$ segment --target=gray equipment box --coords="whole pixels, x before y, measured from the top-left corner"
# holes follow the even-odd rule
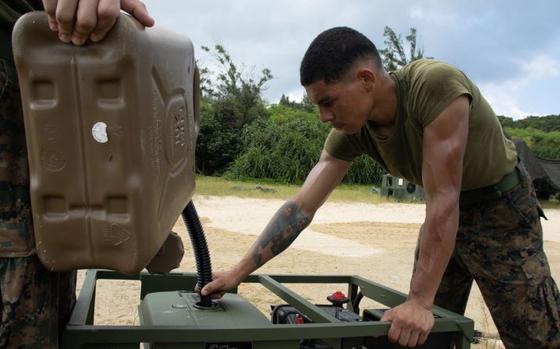
[[[392,197],[398,200],[403,201],[423,201],[425,195],[423,189],[419,186],[402,178],[396,177],[389,174],[385,174],[382,178],[381,191],[381,196]]]
[[[171,292],[159,292],[146,295],[139,307],[140,323],[146,326],[166,326],[207,327],[224,327],[232,329],[249,327],[258,328],[270,328],[274,326],[257,308],[240,296],[235,294],[227,294],[211,309],[200,309],[196,305],[200,298],[198,294],[185,291],[173,291]],[[206,348],[252,348],[252,342],[239,342],[229,343],[219,342],[218,335],[215,343],[206,343]],[[176,348],[189,349],[200,348],[198,344],[175,344],[163,343],[161,344],[146,344],[145,349],[172,349]]]

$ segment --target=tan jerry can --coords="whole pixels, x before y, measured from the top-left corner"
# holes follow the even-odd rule
[[[13,30],[13,50],[21,87],[30,172],[30,185],[37,254],[46,267],[52,270],[65,270],[77,268],[107,268],[126,273],[136,273],[147,265],[163,244],[182,210],[191,199],[194,191],[195,160],[194,156],[199,117],[198,109],[199,79],[195,63],[193,45],[188,38],[159,29],[145,29],[132,17],[122,14],[114,27],[101,43],[80,47],[60,42],[56,34],[49,30],[44,12],[32,12],[21,17]]]

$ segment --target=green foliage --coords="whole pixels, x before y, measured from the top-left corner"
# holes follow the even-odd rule
[[[371,184],[380,185],[383,176],[386,172],[382,167],[369,156],[363,155],[354,160],[351,168],[349,172],[345,178],[343,182],[350,184]]]
[[[266,120],[259,120],[246,128],[243,134],[244,151],[232,166],[229,174],[235,178],[260,178],[273,179],[285,183],[299,183],[303,181],[309,171],[317,161],[323,144],[318,139],[323,139],[328,132],[329,127],[317,120],[315,114],[291,107],[285,104],[279,104],[269,107],[270,118]]]
[[[304,108],[295,107],[279,103],[271,106],[268,110],[270,114],[270,119],[281,122],[286,122],[292,120],[301,119],[305,119],[310,120],[316,123],[320,124],[316,113],[315,106],[310,112]],[[324,124],[325,130],[328,130],[328,126]]]
[[[239,152],[241,148],[241,143],[239,139],[239,134],[232,131],[230,127],[224,124],[224,113],[216,111],[216,106],[207,98],[201,98],[201,116],[199,134],[196,147],[196,158],[197,168],[200,173],[207,174],[217,174],[222,173],[227,166],[232,162]]]
[[[324,138],[325,131],[324,126],[316,122],[312,123],[307,118],[286,120],[272,119],[268,121],[260,120],[247,127],[244,133],[245,151],[232,165],[231,174],[238,178],[267,178],[286,183],[298,183],[303,181],[309,171],[317,161],[322,147],[320,142],[315,141],[319,138]]]
[[[234,162],[228,173],[228,177],[238,179],[270,179],[285,183],[302,183],[309,172],[318,161],[325,139],[330,129],[328,125],[320,123],[315,112],[310,112],[285,105],[279,104],[270,107],[270,119],[256,121],[246,128],[243,134],[243,152]],[[355,161],[349,173],[344,180],[346,183],[365,184],[379,184],[384,171],[370,157],[361,157]]]
[[[243,95],[254,97],[259,96],[262,89],[267,82],[273,78],[271,71],[268,68],[262,69],[260,78],[256,79],[250,76],[244,76],[233,61],[231,57],[222,45],[216,44],[213,49],[206,46],[201,46],[202,50],[212,55],[219,64],[218,71],[212,71],[205,67],[201,68],[201,88],[204,95],[213,98],[222,98],[228,96],[232,96],[243,97]]]
[[[547,132],[530,127],[528,128],[517,128],[505,127],[505,131],[511,138],[518,139],[522,139],[537,156],[548,159],[560,159],[560,131]]]
[[[501,123],[504,128],[531,128],[547,132],[556,131],[560,131],[560,115],[550,115],[546,116],[539,117],[535,116],[531,116],[523,119],[515,120],[509,117],[502,116],[498,116]]]
[[[270,70],[264,68],[257,79],[243,75],[225,49],[221,45],[217,45],[212,49],[203,46],[202,49],[212,55],[218,63],[218,67],[213,71],[206,67],[201,67],[201,88],[202,92],[200,129],[196,152],[197,169],[205,175],[222,174],[242,150],[242,141],[240,136],[245,126],[259,119],[266,119],[268,115],[265,103],[261,96],[261,92],[264,86],[272,77]]]
[[[411,62],[423,58],[428,58],[432,59],[434,57],[424,57],[424,52],[423,48],[417,48],[417,32],[415,28],[410,28],[410,33],[405,38],[409,45],[408,56],[405,50],[401,35],[397,35],[392,28],[385,26],[383,37],[386,48],[378,50],[382,57],[383,63],[387,71],[395,71],[401,68]]]
[[[514,120],[510,117],[498,116],[504,130],[509,138],[522,139],[535,154],[540,157],[550,159],[560,159],[560,115],[547,115],[549,116],[537,117],[533,116],[522,119]]]
[[[301,102],[291,101],[288,97],[283,94],[279,102],[279,105],[283,106],[287,106],[296,109],[302,110],[308,112],[314,112],[317,110],[316,106],[312,104],[307,94],[304,95]]]

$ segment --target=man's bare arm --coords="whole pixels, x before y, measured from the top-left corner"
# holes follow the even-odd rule
[[[468,134],[468,120],[469,102],[468,97],[462,96],[454,101],[446,110],[449,113],[444,113],[431,124],[425,128],[423,150],[424,157],[422,171],[423,183],[426,194],[426,215],[419,247],[419,256],[411,282],[409,298],[419,300],[427,307],[431,307],[446,267],[453,252],[459,220],[459,198],[461,190],[463,166],[463,160]]]
[[[256,268],[260,267],[266,261],[270,259],[284,251],[310,223],[312,218],[302,212],[298,205],[293,201],[288,201],[278,210],[251,249],[252,258]]]
[[[468,133],[469,99],[465,96],[461,96],[452,102],[435,120],[424,129],[423,144],[423,165],[422,169],[423,183],[426,194],[426,216],[421,235],[419,258],[411,280],[409,296],[406,302],[385,313],[383,319],[392,322],[388,335],[390,340],[404,346],[412,347],[425,342],[434,322],[432,311],[434,299],[443,275],[454,249],[459,217],[459,199],[461,188],[464,155]]]
[[[256,241],[238,264],[229,271],[224,273],[216,273],[214,280],[203,288],[202,294],[215,294],[219,295],[236,286],[249,274],[286,249],[310,223],[316,211],[324,202],[332,191],[340,182],[351,166],[350,162],[336,159],[323,150],[319,161],[310,172],[299,192],[282,206],[271,219]]]

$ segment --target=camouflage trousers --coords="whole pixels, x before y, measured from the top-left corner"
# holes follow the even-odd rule
[[[15,68],[12,62],[0,58],[0,300],[0,348],[58,348],[60,333],[69,316],[75,302],[76,272],[57,273],[46,270],[34,252],[34,240],[29,193],[29,182],[25,136],[19,89]]]
[[[76,278],[76,271],[57,273],[46,270],[35,254],[29,257],[11,258],[0,258],[0,291],[1,297],[0,348],[58,348],[60,336],[63,328],[67,322],[76,300],[75,292]]]
[[[543,240],[540,219],[542,211],[536,198],[532,184],[523,168],[518,166],[521,182],[514,188],[493,201],[481,202],[469,207],[461,207],[459,228],[454,253],[444,275],[434,302],[440,306],[458,313],[464,314],[473,279],[476,282],[489,309],[503,342],[508,349],[560,349],[560,296],[559,291],[551,275],[546,255],[543,250]]]

